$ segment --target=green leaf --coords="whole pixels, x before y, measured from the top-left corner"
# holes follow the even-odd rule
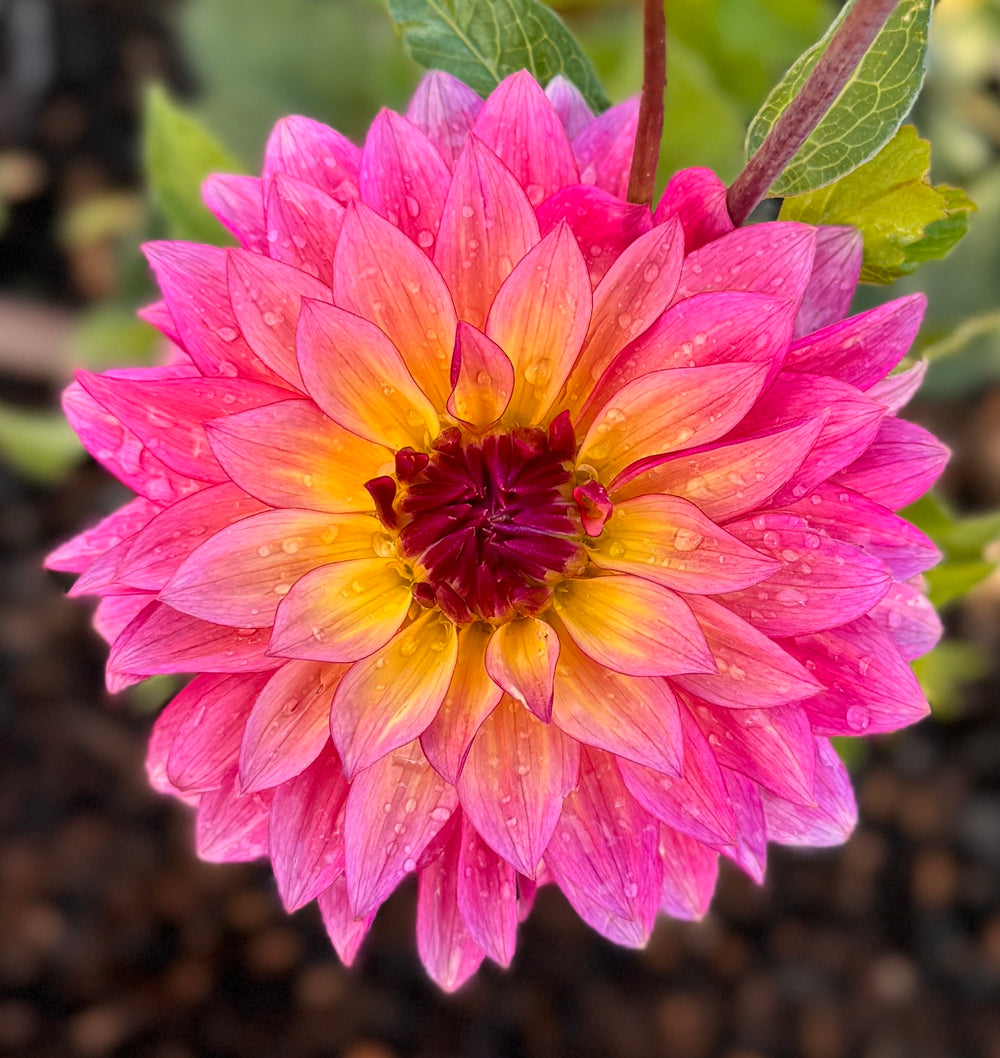
[[[26,478],[45,483],[53,483],[62,479],[82,456],[83,450],[75,433],[61,413],[48,411],[30,411],[0,403],[0,456]]]
[[[771,188],[772,196],[798,195],[824,186],[842,177],[875,155],[897,130],[917,97],[923,80],[932,0],[901,0],[837,98]],[[750,126],[747,137],[747,156],[752,155],[804,84],[848,12],[860,0],[850,0],[823,38],[798,59],[767,99]]]
[[[194,117],[171,101],[161,87],[153,85],[147,90],[143,126],[143,160],[153,200],[166,219],[173,238],[210,243],[232,242],[231,236],[202,204],[201,185],[207,175],[214,172],[243,172],[242,167]]]
[[[930,144],[920,139],[912,126],[904,126],[876,157],[829,186],[784,200],[780,213],[781,219],[801,221],[812,224],[850,225],[860,230],[864,239],[864,255],[861,279],[866,282],[888,283],[916,269],[922,262],[947,253],[966,230],[968,214],[976,206],[961,192],[949,187],[934,188],[929,182]]]
[[[409,55],[427,69],[442,69],[454,75],[485,96],[507,75],[525,67],[543,85],[560,73],[576,84],[592,107],[600,112],[609,106],[594,69],[578,44],[557,16],[538,0],[388,0],[389,12],[396,23]]]

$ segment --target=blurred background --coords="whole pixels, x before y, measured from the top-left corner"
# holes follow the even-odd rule
[[[112,700],[103,691],[104,647],[90,629],[86,606],[63,599],[66,581],[41,570],[46,551],[129,498],[82,451],[55,408],[73,368],[141,362],[155,356],[155,334],[132,314],[154,294],[136,246],[165,229],[141,188],[143,87],[157,81],[201,119],[248,171],[255,172],[270,123],[287,112],[309,113],[359,139],[380,105],[402,109],[420,72],[403,55],[378,0],[0,0],[0,786],[0,1058],[651,1058],[1000,1058],[1000,581],[994,573],[1000,485],[1000,9],[998,0],[938,0],[928,81],[914,121],[934,145],[934,180],[961,184],[979,205],[968,235],[950,257],[891,287],[862,290],[856,308],[918,288],[931,297],[919,351],[934,361],[921,397],[907,412],[942,435],[955,453],[935,501],[918,512],[947,555],[930,585],[944,612],[949,637],[919,668],[936,715],[913,730],[844,748],[855,774],[863,822],[846,848],[815,853],[774,850],[763,889],[724,864],[714,909],[701,924],[661,921],[643,953],[614,948],[581,924],[557,891],[543,890],[507,973],[488,965],[456,996],[444,997],[426,980],[413,949],[414,889],[404,887],[384,906],[353,970],[339,966],[313,907],[285,916],[266,867],[198,864],[186,811],[147,789],[142,762],[152,716],[176,685],[156,680]],[[700,0],[670,5],[670,86],[663,174],[682,165],[708,164],[729,180],[740,170],[744,129],[774,81],[833,18],[832,0]],[[612,0],[556,4],[581,39],[614,101],[637,91],[641,78],[639,4]]]

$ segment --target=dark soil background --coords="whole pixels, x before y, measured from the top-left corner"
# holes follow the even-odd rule
[[[382,910],[353,971],[339,966],[313,908],[285,916],[265,866],[203,865],[192,856],[191,820],[184,808],[149,791],[141,764],[151,717],[138,698],[109,699],[102,690],[103,650],[83,605],[62,598],[66,582],[40,569],[45,551],[127,498],[96,466],[85,462],[57,484],[43,487],[0,469],[0,1058],[716,1058],[1000,1058],[1000,674],[995,660],[987,677],[965,689],[956,715],[875,741],[856,773],[863,822],[845,848],[815,853],[775,849],[763,889],[725,865],[713,911],[701,924],[661,921],[643,953],[614,948],[585,928],[555,889],[542,891],[507,973],[488,965],[456,996],[443,996],[424,978],[413,941],[414,891],[404,887]],[[0,246],[0,396],[23,407],[52,405],[67,370],[65,342],[77,308],[109,292],[107,250],[75,258],[52,234],[59,214],[88,190],[135,187],[136,84],[152,71],[186,88],[162,18],[169,5],[146,0],[111,2],[9,0],[0,6],[3,57],[0,108],[0,183],[12,210]],[[917,409],[957,452],[946,484],[952,495],[972,509],[1000,501],[1000,390],[958,406]],[[988,586],[948,617],[952,635],[979,643],[994,660],[1000,646],[998,592]],[[24,65],[28,46],[41,48],[42,72]]]

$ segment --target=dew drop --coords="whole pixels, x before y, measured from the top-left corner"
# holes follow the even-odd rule
[[[676,530],[673,542],[675,549],[681,551],[693,551],[701,544],[704,539],[703,535],[695,530],[684,527],[680,527]]]
[[[867,729],[870,725],[870,712],[868,708],[860,705],[854,705],[849,707],[846,713],[846,720],[849,727],[852,731],[861,732]]]

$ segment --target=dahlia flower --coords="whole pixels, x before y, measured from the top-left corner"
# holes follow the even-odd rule
[[[706,912],[721,853],[760,881],[769,841],[815,847],[844,841],[856,819],[850,783],[828,737],[897,730],[928,709],[908,664],[940,635],[918,577],[939,555],[924,536],[892,511],[922,494],[942,468],[946,452],[927,432],[895,415],[920,382],[920,368],[889,375],[914,339],[924,304],[917,295],[847,318],[862,248],[853,230],[773,222],[732,230],[720,181],[705,169],[676,173],[655,211],[624,201],[638,106],[628,101],[595,118],[571,84],[558,78],[544,92],[526,72],[509,77],[484,101],[448,75],[431,73],[403,116],[383,110],[360,149],[333,130],[299,116],[280,121],[268,142],[262,178],[211,176],[204,200],[237,237],[239,249],[160,241],[145,248],[164,296],[144,314],[183,351],[167,366],[78,375],[64,407],[88,449],[138,497],[50,556],[50,567],[82,573],[72,592],[102,595],[95,624],[111,644],[107,683],[113,692],[154,673],[197,673],[155,722],[147,764],[153,786],[196,807],[198,854],[215,862],[269,857],[287,909],[316,899],[334,946],[349,963],[378,908],[407,875],[417,875],[417,944],[425,967],[444,988],[457,988],[486,957],[506,965],[538,885],[554,882],[585,921],[619,944],[643,945],[659,910],[688,919]]]

